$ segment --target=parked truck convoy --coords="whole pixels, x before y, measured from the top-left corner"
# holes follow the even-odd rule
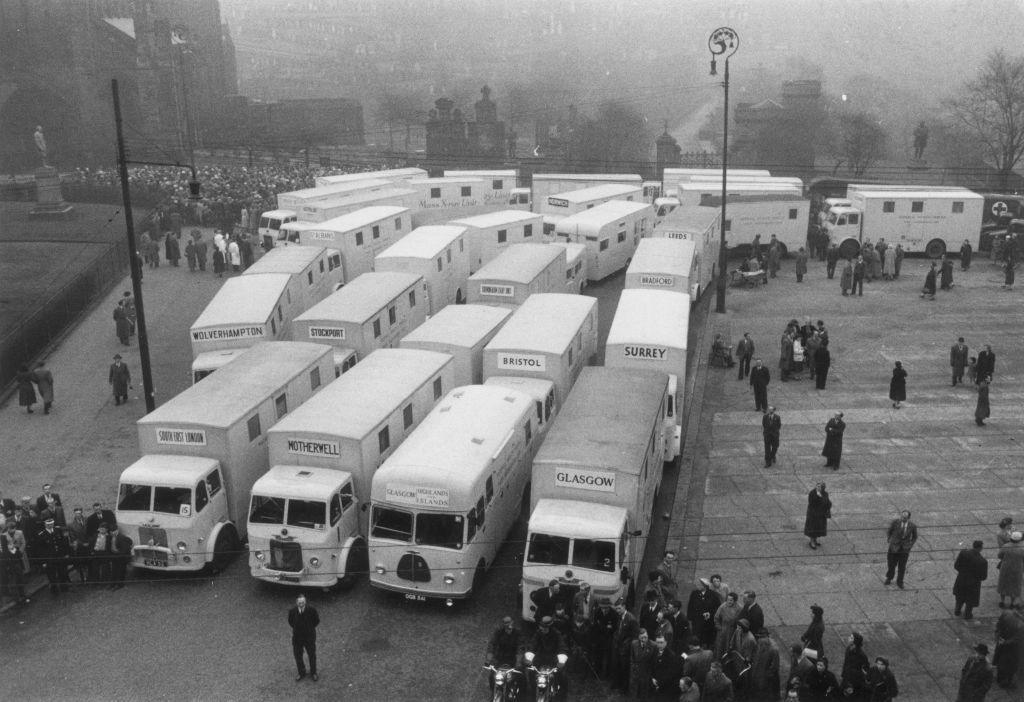
[[[550,580],[559,581],[569,601],[584,581],[590,585],[594,599],[625,597],[630,607],[637,573],[643,558],[645,540],[637,538],[649,532],[654,497],[663,475],[665,415],[669,389],[667,373],[649,370],[586,367],[533,461],[530,498],[531,512],[527,529],[521,588],[523,620],[534,620],[535,607],[531,594],[547,586]]]
[[[246,540],[248,496],[254,481],[268,469],[267,430],[290,411],[298,407],[334,377],[331,348],[325,345],[293,342],[269,342],[256,344],[206,379],[185,390],[136,422],[141,458],[121,473],[116,516],[118,525],[135,544],[131,560],[135,568],[164,571],[196,571],[207,567],[221,571]]]

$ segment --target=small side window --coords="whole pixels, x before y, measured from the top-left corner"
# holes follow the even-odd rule
[[[221,477],[219,471],[215,470],[209,474],[206,479],[209,495],[211,498],[217,494],[218,494],[221,488]]]
[[[523,230],[523,237],[526,238],[532,237],[533,230],[532,228],[532,224],[525,224]]]
[[[952,204],[952,214],[960,214],[964,212],[964,201],[954,201]]]
[[[372,228],[372,239],[377,240],[380,236],[380,226],[378,225],[373,225]]]
[[[320,368],[314,368],[310,373],[310,380],[311,390],[315,390],[320,387],[321,383]]]
[[[497,230],[497,240],[498,244],[507,242],[507,230]]]
[[[434,380],[433,387],[434,399],[437,400],[441,398],[442,394],[442,379],[439,377]]]
[[[373,330],[374,338],[379,338],[381,335],[381,323],[379,318],[373,321]]]
[[[488,503],[493,499],[494,490],[493,485],[493,476],[488,476],[486,483],[486,499]]]
[[[275,399],[276,410],[278,420],[288,413],[287,397],[285,393],[283,393]]]
[[[401,231],[402,227],[402,222],[401,218],[396,218],[394,221],[394,227],[396,231]]]
[[[789,211],[788,218],[791,220],[796,220],[798,216],[798,209],[796,208],[790,208]]]
[[[461,186],[461,197],[470,197],[472,194],[472,190],[471,186]]]
[[[437,199],[441,197],[441,188],[438,187],[430,189],[430,199]]]
[[[471,541],[474,537],[476,533],[476,509],[470,509],[467,515],[467,541]]]
[[[604,251],[608,249],[609,247],[609,239],[605,239],[600,241],[599,245],[599,249],[600,251]]]
[[[195,509],[196,513],[200,512],[209,502],[209,498],[207,493],[207,489],[205,481],[201,480],[196,484],[195,495]]]
[[[437,271],[439,272],[443,270],[443,265],[441,256],[436,259],[436,263]]]
[[[343,509],[338,495],[336,494],[332,496],[330,504],[330,525],[335,526],[341,518]]]
[[[494,179],[496,180],[492,180],[492,190],[503,190],[503,181],[499,179]]]
[[[452,261],[452,251],[449,247],[446,251],[446,261],[449,265]]]
[[[257,414],[249,419],[247,423],[249,437],[250,441],[254,440],[260,436],[261,432],[261,428],[259,415]]]
[[[895,213],[895,201],[883,201],[882,209],[883,213]]]
[[[319,262],[319,269],[322,274],[325,270],[324,260],[322,258]]]
[[[912,201],[911,206],[911,213],[919,213],[923,212],[924,205],[924,201]]]
[[[413,409],[412,404],[408,404],[403,410],[403,420],[404,428],[407,429],[412,426],[414,420],[413,415]]]
[[[385,427],[378,432],[379,454],[384,454],[389,449],[390,445],[389,428]]]
[[[410,291],[408,296],[409,304],[411,308],[416,306],[416,300],[415,293],[414,291]]]
[[[363,232],[359,231],[355,233],[355,241],[357,246],[363,245],[364,241]]]
[[[532,426],[530,421],[528,421],[524,424],[524,428],[525,440],[528,445],[532,440]]]
[[[312,285],[313,283],[313,272],[308,270],[307,275],[307,279],[308,285]]]
[[[388,308],[389,324],[392,325],[396,324],[397,320],[397,309],[394,305]]]
[[[348,509],[355,501],[352,483],[347,483],[341,488],[340,495],[341,505],[343,510]]]
[[[476,508],[476,522],[478,527],[483,525],[485,521],[485,510],[486,504],[485,500],[483,496],[481,496],[478,501]]]

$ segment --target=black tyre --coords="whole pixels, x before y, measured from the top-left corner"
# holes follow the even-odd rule
[[[213,558],[208,567],[212,573],[219,573],[226,569],[239,551],[239,541],[237,533],[233,525],[226,525],[219,533],[215,542]]]
[[[946,248],[944,240],[934,239],[928,243],[925,249],[925,253],[927,257],[934,259],[940,258],[944,254],[946,253]]]
[[[360,541],[352,547],[346,560],[345,571],[345,575],[339,579],[339,587],[346,589],[352,588],[358,580],[368,574],[368,550],[365,542]]]
[[[860,254],[861,248],[859,243],[855,240],[851,239],[847,239],[840,244],[839,249],[840,258],[845,259],[855,258]]]

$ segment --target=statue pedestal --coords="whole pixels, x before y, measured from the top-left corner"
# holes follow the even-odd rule
[[[37,204],[30,210],[29,215],[35,217],[65,217],[72,213],[74,208],[63,200],[59,174],[54,167],[44,166],[35,170],[34,176],[36,184],[37,198]]]

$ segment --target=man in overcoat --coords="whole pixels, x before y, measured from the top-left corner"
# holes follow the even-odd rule
[[[773,406],[769,406],[766,413],[762,419],[762,425],[765,455],[765,467],[769,467],[775,463],[780,438],[781,428],[781,419]]]
[[[115,405],[119,405],[128,401],[128,390],[131,386],[131,375],[127,366],[123,363],[120,354],[115,354],[114,361],[109,368],[108,379],[108,383],[111,385],[115,401]]]
[[[950,351],[950,363],[952,370],[952,386],[955,386],[958,382],[962,384],[964,372],[969,360],[969,350],[965,342],[963,337],[959,337],[956,344],[952,345]]]
[[[964,619],[970,620],[973,616],[973,608],[979,606],[981,583],[987,579],[988,562],[982,554],[983,542],[975,539],[970,549],[964,549],[959,552],[954,564],[957,575],[953,588],[955,603],[954,615],[960,616],[963,609]]]
[[[755,366],[750,372],[750,378],[749,382],[753,390],[755,402],[755,411],[767,411],[767,388],[771,378],[770,372],[763,364],[761,359],[755,359]]]

